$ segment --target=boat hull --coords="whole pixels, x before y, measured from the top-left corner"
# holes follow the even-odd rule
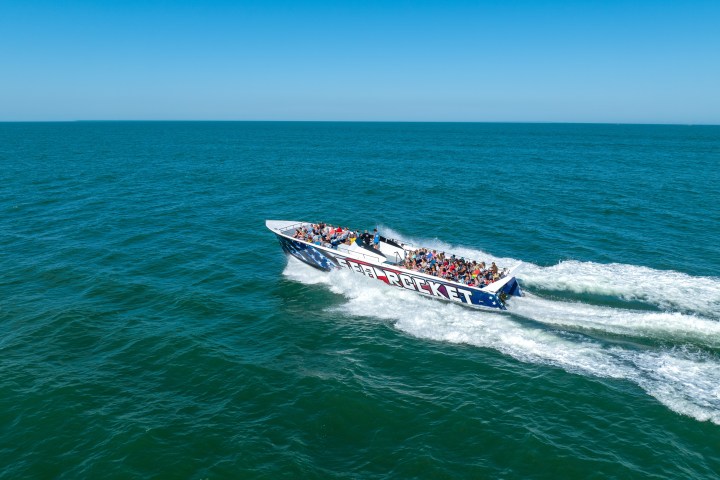
[[[282,248],[286,253],[315,268],[325,271],[329,271],[337,269],[346,269],[356,274],[377,280],[394,287],[414,291],[420,294],[442,300],[485,309],[498,310],[507,310],[501,297],[512,295],[520,295],[520,289],[514,277],[507,281],[501,290],[494,292],[488,292],[481,289],[444,281],[436,277],[422,274],[366,259],[352,257],[330,248],[316,245],[294,239],[277,231],[273,230]]]

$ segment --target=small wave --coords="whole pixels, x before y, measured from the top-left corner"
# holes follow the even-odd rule
[[[689,351],[680,347],[635,350],[619,345],[609,344],[585,337],[568,338],[556,332],[516,321],[512,316],[475,310],[422,297],[401,289],[392,289],[368,279],[355,276],[346,271],[320,272],[291,258],[284,272],[286,277],[306,284],[321,284],[346,298],[345,302],[333,308],[345,314],[377,318],[392,322],[396,329],[418,338],[491,348],[525,363],[551,365],[579,375],[629,380],[675,412],[720,425],[720,361],[711,353]],[[555,302],[531,297],[526,312],[549,324],[598,325],[602,328],[641,335],[646,333],[676,334],[681,330],[671,326],[671,320],[679,318],[686,328],[695,329],[695,335],[704,338],[717,334],[717,327],[708,321],[678,314],[658,314],[635,312],[607,307],[577,305],[565,302]],[[640,325],[633,328],[632,319],[640,319]]]

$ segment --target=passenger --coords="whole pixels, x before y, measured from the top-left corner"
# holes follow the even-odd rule
[[[374,248],[379,250],[380,236],[376,228],[375,230],[374,228],[373,246]]]

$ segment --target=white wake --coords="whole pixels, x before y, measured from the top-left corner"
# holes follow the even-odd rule
[[[544,290],[609,296],[629,301],[640,301],[666,311],[672,311],[705,316],[720,321],[720,278],[692,276],[680,272],[659,270],[641,266],[618,264],[603,264],[592,262],[564,261],[552,266],[544,267],[525,262],[516,274],[522,286]],[[477,249],[451,245],[436,239],[420,240],[405,237],[389,228],[382,229],[387,236],[415,244],[437,249],[476,260],[495,261],[501,266],[511,266],[519,261],[515,259],[496,257]]]
[[[390,321],[400,330],[418,338],[490,348],[524,362],[550,365],[581,375],[629,380],[675,412],[720,425],[720,358],[716,350],[720,348],[720,280],[626,265],[605,265],[588,262],[563,262],[550,268],[524,264],[518,278],[530,291],[524,298],[511,298],[509,314],[480,311],[427,298],[343,271],[320,272],[290,257],[284,276],[308,284],[321,284],[346,299],[337,309],[348,315],[371,317]],[[660,311],[637,310],[569,301],[551,300],[531,294],[534,286],[547,290],[607,295],[649,303]],[[511,265],[517,260],[494,257],[480,250],[451,246],[437,240],[415,242],[385,228],[387,236],[471,258]],[[649,339],[650,346],[631,347],[625,342],[594,339],[593,331],[637,339]],[[590,335],[563,335],[565,331],[590,333]]]

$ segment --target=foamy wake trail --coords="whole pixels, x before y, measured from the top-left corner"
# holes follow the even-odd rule
[[[655,270],[647,267],[619,264],[601,264],[590,262],[565,261],[550,267],[539,267],[535,265],[525,264],[517,276],[523,285],[550,290],[570,291],[576,293],[588,293],[612,296],[627,300],[637,300],[654,305],[662,309],[702,314],[716,319],[720,318],[720,280],[712,277],[695,277],[680,272]]]
[[[603,332],[640,338],[650,338],[677,343],[688,342],[715,349],[720,348],[720,322],[695,315],[690,315],[677,312],[652,312],[615,308],[611,308],[574,302],[553,301],[536,297],[527,293],[520,299],[514,299],[507,308],[513,313],[546,324],[567,328]]]
[[[564,261],[546,268],[525,262],[516,274],[522,286],[545,290],[613,296],[628,301],[640,301],[667,310],[698,314],[720,321],[720,278],[692,276],[680,272],[657,270],[648,267],[620,264],[601,264],[592,262]],[[481,250],[466,247],[450,245],[436,239],[416,239],[405,237],[389,228],[383,228],[384,232],[387,236],[417,245],[432,248],[477,260],[494,261],[502,266],[511,266],[516,263],[516,259],[495,257]]]
[[[581,375],[629,380],[674,411],[720,425],[720,359],[714,354],[680,347],[634,350],[618,345],[610,345],[585,337],[566,337],[548,330],[516,321],[508,315],[475,310],[422,297],[411,292],[390,288],[378,282],[343,271],[320,272],[291,258],[284,272],[285,277],[307,284],[321,284],[348,300],[336,309],[345,314],[383,319],[391,322],[400,330],[419,338],[491,348],[523,362],[550,365]],[[551,302],[535,298],[527,308],[532,312],[532,302],[542,311],[540,321],[558,325],[590,325],[594,322],[604,329],[615,328],[620,332],[633,331],[632,320],[635,313],[606,307],[590,307],[562,302]],[[658,318],[644,317],[645,327],[650,332],[673,330],[668,321],[678,316],[687,327],[699,329],[701,336],[717,335],[715,327],[703,320],[694,328],[692,316],[676,314],[659,314]]]

